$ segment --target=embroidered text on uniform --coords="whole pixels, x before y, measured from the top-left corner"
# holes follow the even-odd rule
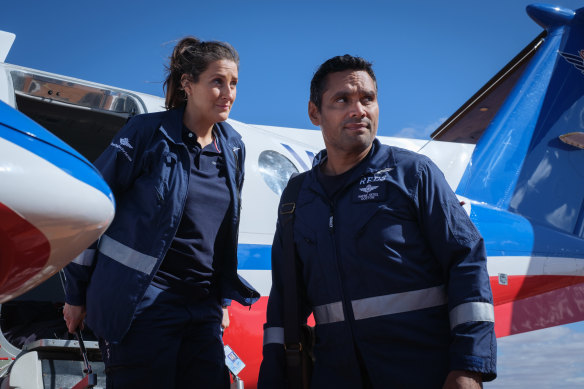
[[[120,138],[119,143],[120,144],[116,144],[112,142],[110,145],[120,150],[126,157],[131,163],[132,159],[128,153],[124,148],[125,146],[129,149],[133,149],[133,148],[130,143],[128,138]]]

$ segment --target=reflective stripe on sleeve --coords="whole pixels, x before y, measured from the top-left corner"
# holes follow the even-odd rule
[[[282,327],[268,327],[264,329],[264,333],[263,344],[264,346],[271,343],[280,344],[284,345],[284,328]]]
[[[316,306],[314,307],[313,312],[316,324],[325,324],[337,322],[344,320],[344,315],[343,306],[341,301],[333,303]]]
[[[106,235],[103,235],[99,244],[99,251],[103,254],[120,263],[128,267],[146,274],[150,274],[157,262],[157,258],[141,253],[113,239]]]
[[[444,285],[435,287],[393,294],[372,297],[351,301],[355,319],[358,320],[381,316],[406,312],[443,305],[447,303]]]
[[[449,315],[450,319],[450,328],[452,329],[458,325],[469,322],[475,322],[479,321],[494,322],[494,308],[492,304],[483,302],[472,302],[468,303],[464,303],[457,306],[451,310]]]
[[[86,249],[74,259],[73,260],[72,262],[83,266],[92,266],[94,259],[96,251],[95,249]]]

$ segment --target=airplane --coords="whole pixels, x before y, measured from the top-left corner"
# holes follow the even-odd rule
[[[584,8],[575,10],[539,4],[527,6],[527,13],[544,30],[432,134],[430,140],[378,137],[383,143],[416,151],[428,156],[438,165],[485,240],[488,258],[487,264],[495,303],[495,331],[501,337],[584,320],[584,182],[582,168],[584,159]],[[247,148],[246,179],[243,191],[237,271],[261,293],[261,299],[249,309],[234,302],[229,310],[231,323],[223,339],[246,365],[239,375],[246,387],[255,387],[260,363],[266,305],[271,285],[270,254],[279,197],[291,174],[310,169],[314,155],[325,146],[319,131],[248,124],[229,118],[229,123],[242,135]],[[90,161],[95,159],[131,115],[164,110],[162,98],[0,62],[0,99],[48,129]],[[35,299],[62,303],[63,293],[55,275],[34,289],[1,305],[0,314]],[[21,352],[5,336],[4,323],[0,323],[0,356],[8,364]],[[0,36],[0,61],[8,51]],[[6,220],[1,218],[0,232],[6,231]],[[5,112],[0,110],[0,123],[4,123]],[[0,152],[0,175],[4,156]],[[8,370],[0,368],[0,376]]]

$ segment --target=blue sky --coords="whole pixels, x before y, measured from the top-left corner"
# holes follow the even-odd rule
[[[256,0],[140,2],[122,1],[56,1],[48,2],[20,0],[3,5],[0,28],[17,34],[16,40],[7,62],[162,96],[163,67],[175,41],[188,33],[206,39],[229,41],[236,47],[241,57],[238,97],[232,113],[233,118],[250,123],[306,128],[313,128],[306,114],[309,82],[318,65],[331,56],[348,53],[362,56],[373,62],[379,83],[381,111],[379,133],[383,135],[427,136],[443,120],[449,116],[542,30],[527,15],[524,8],[532,1],[518,0],[496,0],[482,1],[452,0],[438,1]],[[584,1],[563,0],[550,2],[572,8],[584,7]]]
[[[0,19],[0,29],[15,33],[17,38],[6,62],[161,96],[165,64],[175,42],[185,35],[194,35],[206,40],[224,40],[234,45],[241,55],[237,101],[230,117],[249,123],[314,129],[306,114],[309,82],[318,65],[331,56],[348,53],[361,56],[373,62],[379,85],[380,117],[379,134],[425,138],[542,30],[525,14],[525,6],[533,2],[524,0],[364,1],[332,0],[225,0],[221,2],[179,1],[53,1],[49,2],[20,0],[3,3]],[[584,325],[574,324],[500,339],[499,344],[499,378],[486,388],[516,388],[584,387]],[[584,0],[545,1],[573,9],[584,7]]]

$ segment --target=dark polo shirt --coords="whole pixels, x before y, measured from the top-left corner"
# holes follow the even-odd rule
[[[223,153],[215,141],[202,148],[196,140],[196,136],[183,126],[183,140],[189,151],[191,164],[188,193],[179,228],[161,265],[153,280],[154,285],[165,290],[199,299],[207,296],[213,292],[214,276],[220,268],[220,260],[214,257],[215,245],[228,238],[226,223],[226,216],[230,203],[230,195],[227,183],[227,176]]]

